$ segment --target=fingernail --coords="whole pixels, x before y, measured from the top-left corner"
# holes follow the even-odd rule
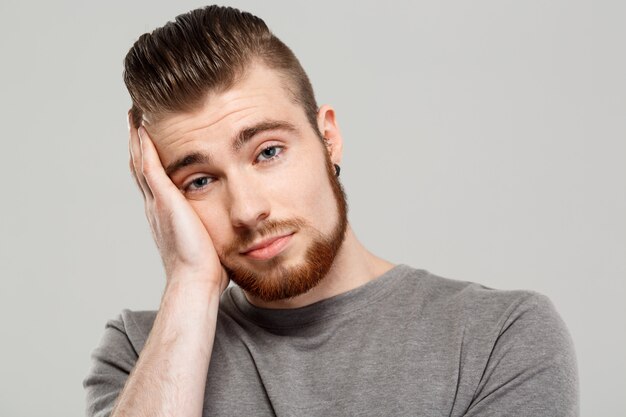
[[[131,115],[130,114],[130,110],[127,114],[127,127],[129,131],[130,129],[130,119]]]
[[[138,129],[138,134],[140,142],[141,144],[142,140],[142,137],[144,133],[145,130],[143,126],[140,126]]]

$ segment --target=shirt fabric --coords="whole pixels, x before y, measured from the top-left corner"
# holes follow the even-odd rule
[[[207,376],[203,416],[534,416],[579,416],[577,365],[572,341],[566,326],[547,297],[534,291],[492,289],[479,284],[446,278],[401,264],[360,287],[301,308],[291,309],[265,309],[252,306],[238,286],[229,287],[221,297],[213,349]],[[91,369],[83,382],[86,391],[88,416],[108,416],[149,335],[157,312],[124,310],[117,318],[108,322],[99,345],[93,352]]]

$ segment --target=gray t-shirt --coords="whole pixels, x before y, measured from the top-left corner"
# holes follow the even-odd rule
[[[305,307],[288,310],[261,309],[250,305],[239,287],[230,287],[222,295],[213,350],[207,378],[203,416],[491,416],[579,416],[577,365],[572,340],[564,323],[547,297],[536,292],[496,290],[474,283],[448,279],[404,265],[397,265],[388,272],[360,287]],[[102,340],[92,354],[93,364],[84,382],[87,398],[87,416],[108,416],[145,343],[157,312],[124,310],[119,317],[107,322]]]

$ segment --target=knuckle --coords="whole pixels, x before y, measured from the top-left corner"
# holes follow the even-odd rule
[[[141,170],[142,174],[147,178],[145,179],[151,180],[153,175],[153,170],[149,165],[144,162],[142,165]]]

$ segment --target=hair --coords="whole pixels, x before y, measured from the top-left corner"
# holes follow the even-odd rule
[[[307,75],[293,52],[271,32],[263,20],[251,14],[234,8],[212,5],[182,14],[163,26],[140,36],[125,57],[123,78],[132,100],[131,117],[134,125],[139,126],[144,114],[157,119],[169,114],[196,110],[200,107],[208,93],[226,91],[245,75],[246,69],[256,62],[264,64],[269,68],[277,70],[285,82],[285,88],[295,103],[301,105],[314,131],[319,135],[316,118],[318,109],[312,86]]]

